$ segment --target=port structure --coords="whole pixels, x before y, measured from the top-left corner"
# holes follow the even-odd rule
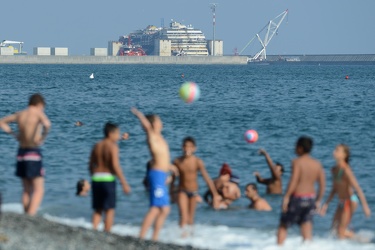
[[[242,54],[255,39],[257,38],[261,45],[261,49],[252,57],[248,57],[248,62],[261,61],[267,60],[266,59],[267,55],[266,53],[267,47],[274,36],[274,35],[278,33],[278,30],[281,24],[285,18],[288,14],[288,9],[283,12],[270,21],[252,38],[240,52],[239,55],[243,55]],[[266,30],[265,35],[263,41],[260,35],[261,33]]]
[[[19,47],[18,53],[21,54],[22,54],[22,50],[24,42],[14,41],[7,40],[3,40],[0,44],[0,47],[6,47],[10,45],[16,44],[20,46]]]

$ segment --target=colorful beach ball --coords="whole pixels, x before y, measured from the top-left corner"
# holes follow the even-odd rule
[[[244,136],[247,143],[255,143],[258,139],[258,135],[257,131],[253,130],[250,130],[246,131],[246,132]]]
[[[199,99],[200,95],[200,91],[199,87],[196,83],[190,82],[185,82],[180,88],[179,93],[180,97],[183,101],[187,103],[191,103]]]

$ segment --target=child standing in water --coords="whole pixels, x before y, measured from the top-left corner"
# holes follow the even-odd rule
[[[19,147],[17,156],[16,173],[17,177],[21,178],[23,189],[22,200],[24,212],[29,215],[35,215],[42,201],[44,193],[44,170],[42,162],[42,155],[40,146],[44,141],[50,129],[51,124],[44,112],[45,105],[45,101],[42,95],[38,94],[33,94],[30,98],[28,108],[11,115],[4,118],[0,119],[0,128],[5,132],[15,137],[19,143]],[[18,133],[14,133],[8,124],[13,122],[17,123],[18,127]]]
[[[120,138],[120,131],[117,125],[110,123],[106,123],[104,129],[105,138],[95,145],[92,150],[89,163],[89,170],[92,181],[92,204],[94,211],[92,218],[93,228],[96,230],[101,220],[102,214],[105,211],[105,225],[104,230],[109,232],[112,226],[115,214],[116,198],[116,177],[120,180],[124,193],[130,193],[130,188],[123,174],[119,161],[119,149],[117,143]]]
[[[370,216],[371,211],[370,210],[365,197],[349,165],[350,154],[350,150],[348,146],[340,143],[334,150],[333,155],[336,161],[336,166],[331,169],[333,180],[332,190],[331,191],[328,199],[322,207],[321,214],[325,215],[329,204],[336,194],[339,198],[339,203],[335,213],[332,225],[332,228],[336,230],[337,234],[340,239],[353,237],[354,233],[348,229],[352,217],[358,205],[358,197],[354,194],[353,189],[356,191],[362,204],[363,210],[366,216]]]
[[[180,215],[180,226],[183,230],[186,225],[192,226],[194,223],[194,219],[198,193],[198,187],[197,176],[198,172],[200,172],[208,186],[213,195],[214,208],[218,208],[221,199],[215,187],[213,182],[209,176],[202,160],[194,155],[196,148],[196,143],[194,138],[190,137],[186,137],[183,141],[183,156],[179,157],[174,160],[174,164],[177,168],[179,173],[178,202],[179,209]],[[183,236],[186,236],[187,232],[183,232]]]
[[[300,227],[302,236],[304,240],[312,240],[312,225],[313,213],[315,209],[320,207],[320,203],[325,191],[325,178],[324,171],[320,162],[310,156],[310,154],[313,144],[312,138],[307,137],[300,137],[296,144],[296,153],[298,157],[292,161],[292,175],[287,190],[283,199],[282,208],[282,213],[277,238],[277,244],[282,245],[287,237],[287,228],[294,224],[298,224]],[[318,195],[316,198],[315,183],[319,183],[319,190]]]
[[[152,240],[157,241],[159,233],[166,219],[170,212],[170,199],[166,183],[169,171],[171,168],[169,146],[161,134],[163,126],[161,119],[156,115],[149,115],[145,116],[135,108],[132,108],[132,112],[140,121],[147,135],[147,141],[152,157],[152,161],[151,168],[148,172],[148,176],[147,177],[149,185],[150,201],[150,208],[144,219],[141,229],[140,238],[144,238],[149,228],[154,224],[154,231],[152,236]]]

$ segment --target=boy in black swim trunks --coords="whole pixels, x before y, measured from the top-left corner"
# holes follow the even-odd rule
[[[112,226],[114,218],[116,202],[116,177],[120,180],[124,193],[130,193],[130,188],[123,174],[119,161],[119,149],[117,143],[120,139],[120,131],[117,125],[110,123],[106,123],[104,129],[105,138],[95,145],[92,150],[89,165],[89,170],[92,181],[92,206],[94,210],[92,219],[93,227],[96,230],[101,220],[102,214],[105,211],[105,225],[104,230],[109,232]]]
[[[201,173],[211,192],[213,194],[214,208],[218,208],[221,199],[215,187],[213,182],[209,176],[202,160],[194,155],[196,148],[196,143],[194,138],[190,137],[186,137],[183,141],[183,156],[179,157],[174,160],[174,165],[177,167],[179,174],[178,203],[180,215],[180,226],[183,230],[186,225],[192,226],[194,224],[195,208],[196,208],[197,196],[199,196],[198,189],[197,175],[199,171]],[[183,232],[183,236],[186,236],[187,232]]]
[[[325,189],[325,176],[324,171],[320,162],[310,156],[310,152],[313,145],[312,139],[308,137],[300,137],[297,142],[296,149],[297,158],[292,161],[292,175],[288,187],[283,200],[282,211],[278,233],[278,237],[277,241],[279,245],[283,244],[287,235],[287,228],[294,224],[298,224],[300,227],[302,236],[304,240],[312,240],[312,222],[314,210],[320,207],[320,203],[323,197]],[[317,198],[314,186],[316,182],[320,186]]]
[[[22,179],[23,190],[22,201],[25,213],[29,215],[35,215],[42,201],[44,193],[44,173],[41,150],[39,147],[44,141],[49,131],[51,124],[44,112],[45,101],[42,95],[38,94],[35,94],[30,97],[28,108],[24,110],[6,117],[0,120],[0,128],[7,133],[15,137],[19,142],[19,148],[17,158],[17,163],[16,176]],[[18,124],[18,134],[13,132],[11,128],[8,124],[14,122]]]

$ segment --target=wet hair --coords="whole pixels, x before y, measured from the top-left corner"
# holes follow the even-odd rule
[[[103,130],[105,137],[108,137],[110,133],[111,133],[118,129],[118,125],[110,122],[107,122],[104,127],[104,130]]]
[[[153,114],[147,114],[149,115],[145,115],[145,117],[150,123],[152,127],[154,127],[154,123],[157,117],[157,115]]]
[[[76,187],[76,196],[80,196],[79,195],[82,191],[84,186],[85,180],[83,179],[81,179],[77,182]]]
[[[187,142],[191,142],[194,146],[196,146],[196,142],[194,138],[190,136],[186,137],[183,139],[183,144],[184,146]]]
[[[253,190],[254,189],[256,191],[258,191],[257,185],[254,183],[250,183],[248,184],[247,184],[245,189],[246,189],[251,186]]]
[[[297,145],[296,143],[297,148],[301,148],[303,151],[303,153],[310,153],[312,149],[313,145],[313,141],[312,138],[305,136],[301,136],[297,141]]]
[[[276,166],[280,166],[282,174],[283,173],[285,172],[284,166],[279,162],[276,162],[275,165]]]
[[[222,166],[221,170],[220,168],[220,172],[219,174],[220,176],[228,174],[231,176],[232,176],[232,171],[230,167],[227,163],[224,163]]]
[[[44,98],[41,94],[37,93],[32,95],[31,95],[29,99],[29,106],[36,106],[40,104],[44,105],[45,107],[45,102]]]
[[[344,144],[339,144],[338,146],[342,147],[345,153],[345,162],[348,163],[349,163],[350,159],[350,149],[348,145]]]

